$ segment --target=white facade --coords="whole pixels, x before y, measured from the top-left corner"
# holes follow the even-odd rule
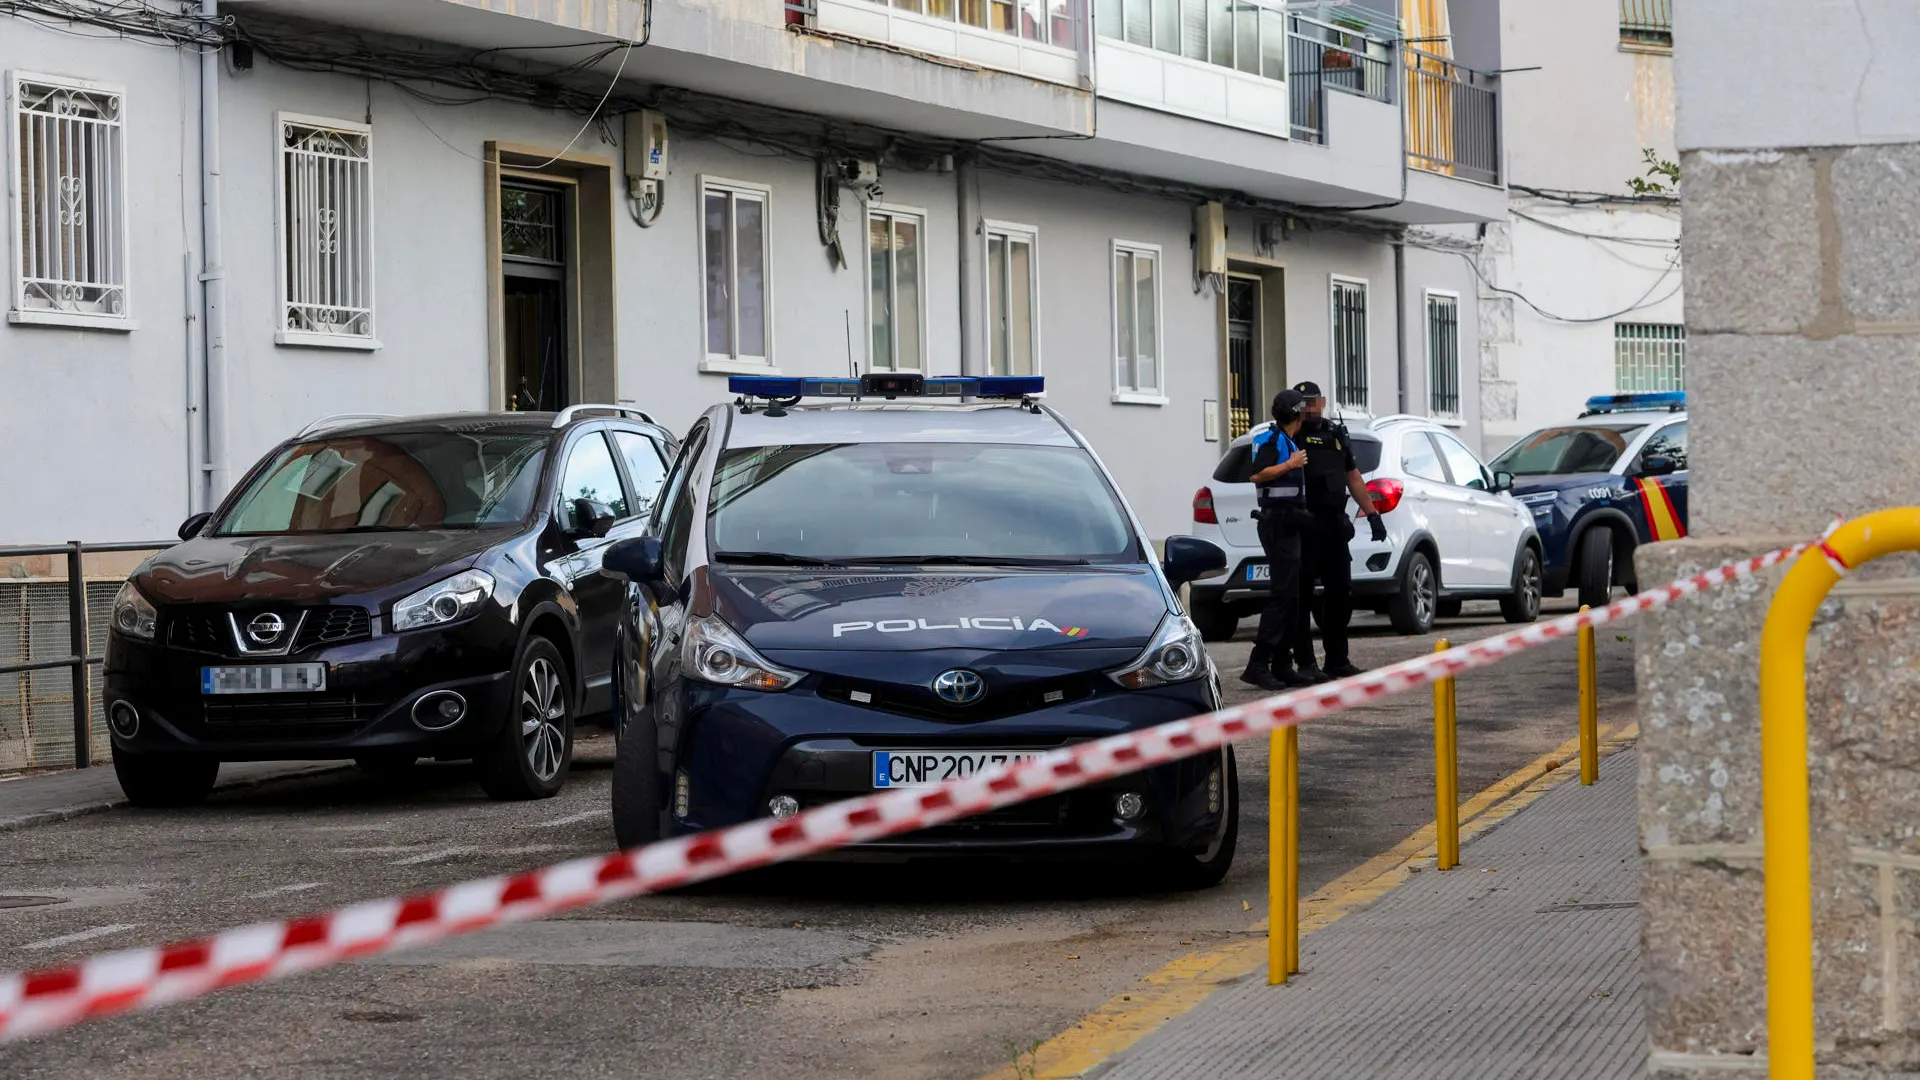
[[[1492,455],[1527,433],[1576,416],[1588,397],[1619,391],[1677,388],[1647,377],[1645,358],[1665,363],[1684,354],[1678,203],[1632,199],[1628,181],[1647,173],[1642,151],[1652,149],[1660,160],[1675,161],[1672,50],[1623,41],[1619,0],[1508,0],[1503,11],[1503,58],[1508,67],[1543,65],[1543,70],[1514,74],[1504,103],[1510,180],[1510,222],[1489,226],[1481,272],[1490,284],[1483,288],[1483,450]],[[1635,10],[1664,11],[1656,0],[1637,0]]]
[[[815,161],[739,138],[714,138],[675,128],[660,217],[645,229],[626,212],[621,126],[508,101],[431,105],[382,80],[293,70],[260,58],[249,69],[223,63],[218,90],[225,298],[224,374],[202,387],[200,65],[192,50],[69,35],[25,20],[0,18],[0,71],[110,81],[124,93],[128,317],[109,328],[34,324],[18,308],[0,333],[0,499],[17,510],[0,522],[0,544],[161,539],[277,442],[323,414],[486,410],[500,403],[498,182],[488,154],[557,159],[580,170],[579,205],[593,202],[592,176],[612,180],[602,219],[578,216],[579,252],[603,244],[611,303],[596,305],[586,284],[569,294],[577,347],[606,354],[605,372],[580,374],[585,400],[628,399],[677,430],[726,393],[728,370],[823,376],[870,365],[868,206],[850,189],[842,189],[837,228],[849,265],[835,269],[819,236]],[[1217,284],[1196,277],[1194,196],[1119,189],[935,160],[887,163],[878,211],[900,215],[918,229],[918,337],[927,374],[978,372],[987,361],[988,226],[1027,229],[1036,273],[1036,363],[1048,395],[1104,457],[1156,539],[1185,528],[1192,495],[1223,449],[1227,320]],[[1458,295],[1463,428],[1478,441],[1476,286],[1470,265],[1457,255],[1409,247],[1396,281],[1394,249],[1381,236],[1297,223],[1276,238],[1270,214],[1229,209],[1226,241],[1232,272],[1262,279],[1267,393],[1300,378],[1333,383],[1332,279],[1366,283],[1369,402],[1372,412],[1427,411],[1426,296]],[[709,349],[701,192],[730,184],[765,206],[765,365],[726,362]],[[1157,376],[1148,387],[1121,385],[1114,275],[1117,249],[1153,256]],[[307,297],[372,297],[369,322],[321,321],[290,333],[288,308]],[[287,158],[289,132],[347,132],[355,149],[313,165]],[[688,36],[704,5],[662,3],[655,17],[657,48]],[[777,27],[777,13],[744,23],[729,47],[761,39],[799,50],[819,45]],[[9,293],[16,287],[25,220],[13,203],[0,234]],[[1074,111],[1052,84],[1013,102],[1051,122]],[[298,266],[351,269],[351,281],[300,282]],[[951,80],[954,70],[874,49],[878,64],[919,63]],[[346,201],[312,196],[302,182],[350,186]],[[634,49],[631,72],[674,56]],[[429,0],[410,0],[385,14],[419,13]],[[209,401],[210,447],[196,432]],[[1492,189],[1460,184],[1468,203]],[[576,254],[582,282],[593,256]],[[21,176],[15,148],[6,175]]]

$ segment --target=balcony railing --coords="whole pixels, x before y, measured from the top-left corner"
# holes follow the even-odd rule
[[[1394,101],[1393,52],[1389,41],[1368,36],[1355,28],[1302,17],[1289,18],[1287,75],[1293,139],[1318,143],[1326,142],[1324,111],[1325,91],[1331,87],[1389,104]]]
[[[1620,0],[1620,31],[1623,44],[1672,47],[1673,42],[1671,0]]]
[[[1407,79],[1406,115],[1409,162],[1414,168],[1489,184],[1499,183],[1500,148],[1498,100],[1492,76],[1409,46],[1404,50]]]

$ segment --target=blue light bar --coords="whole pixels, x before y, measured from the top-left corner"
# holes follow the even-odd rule
[[[893,395],[873,388],[863,391],[868,396],[912,396],[942,398],[966,396],[1017,399],[1044,392],[1044,378],[1037,376],[989,376],[985,377],[942,377],[919,379],[905,382]],[[855,398],[863,396],[862,380],[849,378],[806,378],[759,376],[730,376],[728,383],[729,393],[758,398],[835,397]],[[908,387],[917,382],[917,391]]]
[[[1626,393],[1594,396],[1588,399],[1586,406],[1588,413],[1600,413],[1659,410],[1678,410],[1686,407],[1686,395],[1684,391],[1668,392]]]

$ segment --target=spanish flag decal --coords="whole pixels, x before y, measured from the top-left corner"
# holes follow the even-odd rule
[[[1075,627],[1064,628],[1059,631],[1062,635],[1070,637],[1083,637],[1087,635],[1089,631],[1085,628]]]
[[[1652,541],[1656,542],[1679,539],[1686,536],[1686,530],[1664,486],[1655,481],[1644,478],[1636,478],[1635,482],[1638,487]]]

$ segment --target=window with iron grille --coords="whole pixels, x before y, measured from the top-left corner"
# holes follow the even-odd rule
[[[1620,31],[1622,45],[1627,45],[1670,49],[1673,44],[1671,13],[1671,0],[1621,0]]]
[[[123,90],[87,81],[14,72],[9,81],[19,260],[10,321],[132,329],[128,299],[128,239]]]
[[[1686,329],[1682,325],[1617,323],[1615,327],[1616,385],[1617,392],[1658,392],[1681,391],[1685,390],[1685,363]]]
[[[1461,408],[1459,358],[1459,299],[1453,295],[1429,292],[1426,297],[1428,370],[1431,414],[1437,418],[1459,419]]]
[[[280,259],[281,326],[275,338],[279,343],[374,348],[373,213],[371,198],[371,128],[365,123],[283,114],[277,117],[280,136],[277,237]]]
[[[1332,329],[1333,363],[1336,403],[1343,407],[1366,411],[1370,402],[1368,375],[1367,283],[1359,280],[1333,278],[1332,283]]]

